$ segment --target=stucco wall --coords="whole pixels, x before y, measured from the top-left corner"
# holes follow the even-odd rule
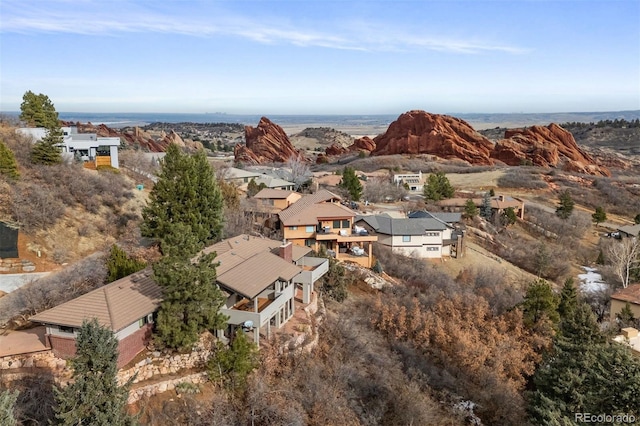
[[[614,299],[611,299],[610,316],[611,320],[615,322],[616,314],[620,313],[625,306],[626,302]],[[635,318],[640,318],[640,305],[630,303],[630,308],[633,313]]]

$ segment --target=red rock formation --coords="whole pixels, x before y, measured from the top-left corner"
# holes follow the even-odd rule
[[[326,156],[335,156],[344,154],[349,151],[348,150],[348,149],[336,143],[333,143],[333,144],[326,148],[325,147],[325,152]]]
[[[362,151],[371,152],[375,150],[376,144],[372,138],[365,136],[355,140],[353,144],[348,147],[348,151]]]
[[[565,170],[593,175],[610,176],[609,170],[605,167],[597,164],[594,159],[577,145],[571,133],[556,124],[553,123],[547,126],[534,126],[524,129],[510,129],[505,132],[505,139],[497,142],[490,156],[509,165],[530,164],[545,167],[557,167],[562,166]]]
[[[451,116],[432,114],[417,109],[403,114],[391,124],[385,133],[374,138],[375,148],[371,155],[412,154],[431,154],[443,158],[459,158],[473,164],[490,165],[494,162],[489,156],[493,146],[489,140],[475,131],[469,124],[462,120]]]
[[[245,135],[246,145],[236,145],[234,149],[235,160],[245,163],[252,164],[258,164],[278,162],[286,162],[291,156],[302,156],[302,154],[294,148],[285,132],[282,128],[265,117],[262,117],[257,127],[245,126]]]

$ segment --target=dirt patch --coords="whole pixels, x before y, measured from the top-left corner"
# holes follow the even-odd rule
[[[446,175],[452,185],[457,189],[472,189],[485,190],[498,187],[498,179],[505,174],[505,170],[494,170],[490,171],[473,173],[450,173]]]

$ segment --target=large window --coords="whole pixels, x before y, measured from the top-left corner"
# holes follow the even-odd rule
[[[315,232],[315,226],[306,226],[305,230],[307,233],[311,233]]]
[[[342,228],[347,229],[351,228],[350,227],[350,221],[348,220],[342,220]]]
[[[402,236],[402,241],[405,242],[411,242],[411,236]]]
[[[333,228],[336,229],[340,228],[341,226],[341,221],[339,220],[334,220],[333,223]]]
[[[296,226],[291,226],[290,225],[289,230],[294,231],[298,229],[298,227]]]

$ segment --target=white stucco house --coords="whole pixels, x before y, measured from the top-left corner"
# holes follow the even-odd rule
[[[73,159],[81,160],[96,167],[105,165],[115,168],[119,168],[118,149],[121,143],[120,138],[116,137],[99,137],[94,133],[77,133],[77,128],[73,126],[71,127],[62,127],[63,135],[63,142],[58,145],[62,152],[63,157]],[[20,128],[15,131],[25,136],[31,137],[35,143],[47,135],[48,129],[44,128]]]
[[[426,258],[460,257],[462,255],[463,233],[456,230],[454,226],[434,216],[419,218],[393,218],[385,214],[380,215],[374,215],[356,216],[355,225],[362,227],[372,234],[377,235],[378,243],[391,248],[393,252],[411,257]]]

